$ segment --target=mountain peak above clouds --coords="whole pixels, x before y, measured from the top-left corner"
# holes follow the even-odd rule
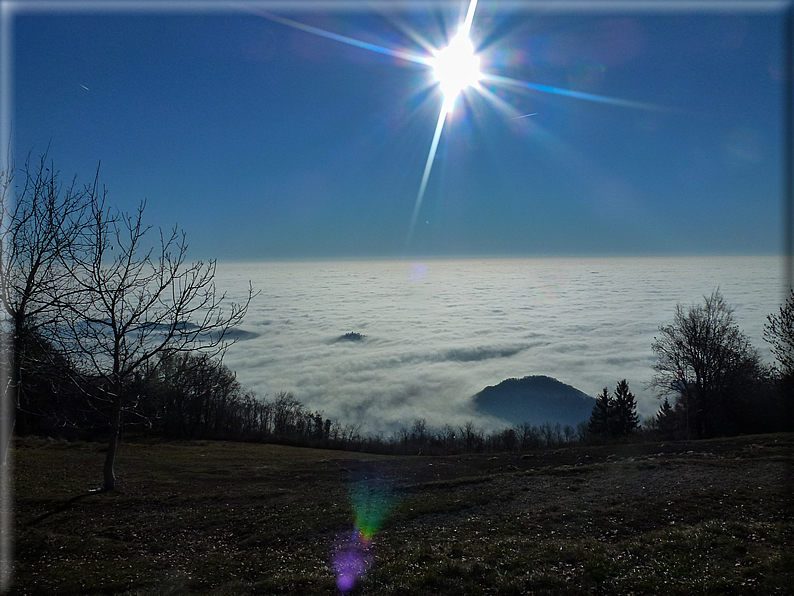
[[[506,421],[513,424],[529,423],[535,425],[547,423],[575,426],[584,421],[588,420],[595,404],[595,399],[581,391],[554,378],[541,375],[520,378],[509,378],[494,386],[488,386],[473,397],[475,409],[480,412]]]

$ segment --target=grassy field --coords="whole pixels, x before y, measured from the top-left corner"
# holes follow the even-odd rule
[[[791,488],[794,475],[794,434],[695,442],[677,442],[560,449],[523,454],[396,457],[240,443],[127,443],[121,446],[117,466],[118,490],[112,493],[89,493],[100,481],[103,455],[101,445],[25,439],[14,446],[16,553],[12,594],[339,594],[333,561],[344,553],[356,554],[369,565],[350,594],[793,594],[794,586],[794,520]],[[350,544],[355,519],[372,534],[371,542]]]

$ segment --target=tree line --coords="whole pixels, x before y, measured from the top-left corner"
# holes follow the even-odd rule
[[[734,310],[725,300],[718,289],[704,299],[704,303],[686,308],[679,304],[671,324],[659,327],[659,334],[654,340],[652,348],[657,357],[651,386],[664,401],[655,417],[649,423],[649,428],[667,436],[686,438],[705,438],[728,435],[794,430],[794,289],[789,289],[788,295],[777,313],[769,314],[764,329],[764,340],[768,342],[776,361],[770,366],[764,364],[757,349],[740,329],[734,318]]]
[[[735,321],[734,310],[717,289],[701,303],[687,308],[678,304],[671,324],[660,326],[651,347],[657,359],[653,366],[655,373],[649,385],[663,401],[655,416],[646,421],[643,430],[646,434],[668,438],[702,439],[719,436],[794,430],[794,288],[790,290],[778,312],[768,315],[763,337],[770,346],[776,362],[770,366],[764,364],[759,353]],[[612,396],[606,387],[597,398],[588,426],[590,437],[618,437],[636,433],[640,426],[636,411],[636,400],[624,379],[617,386]]]

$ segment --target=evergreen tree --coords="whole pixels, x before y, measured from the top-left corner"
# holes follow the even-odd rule
[[[624,379],[617,384],[615,391],[612,410],[609,420],[609,424],[612,434],[617,436],[621,436],[629,434],[639,426],[639,418],[636,412],[636,397],[631,393],[627,381]]]
[[[605,386],[602,393],[597,396],[595,405],[592,412],[588,426],[588,432],[597,435],[603,435],[610,432],[610,418],[614,400]]]
[[[672,436],[680,425],[680,414],[675,407],[672,406],[667,398],[665,398],[657,413],[653,422],[653,428],[665,435]]]

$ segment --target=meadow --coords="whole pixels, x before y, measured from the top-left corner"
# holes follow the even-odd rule
[[[126,437],[117,458],[118,490],[108,493],[90,491],[100,484],[103,448],[100,444],[46,439],[17,439],[12,451],[15,479],[15,574],[11,594],[139,594],[144,595],[339,594],[334,557],[347,548],[356,521],[371,534],[371,541],[356,547],[369,566],[349,594],[794,594],[793,433],[701,441],[574,446],[528,452],[442,456],[388,456],[272,445],[225,442],[160,442]]]

